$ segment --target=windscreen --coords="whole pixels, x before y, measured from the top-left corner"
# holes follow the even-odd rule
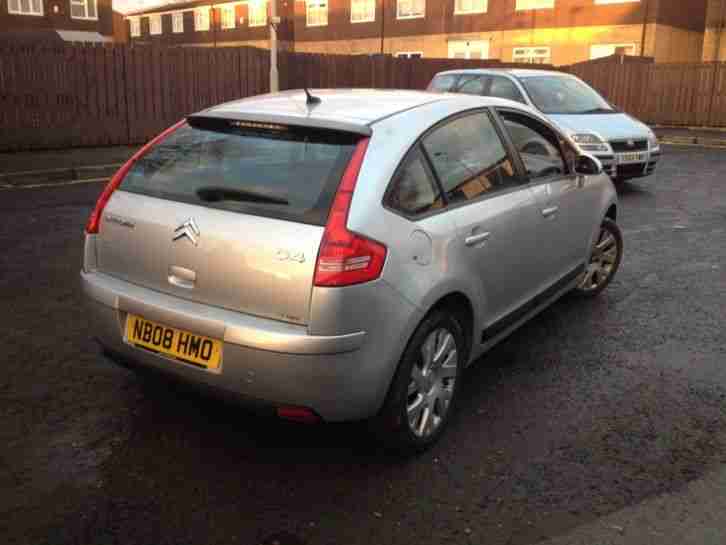
[[[584,114],[611,113],[615,112],[608,102],[589,86],[577,79],[571,77],[555,76],[535,76],[522,78],[522,82],[532,101],[539,110],[546,114]]]
[[[120,186],[120,190],[221,209],[324,226],[333,199],[345,167],[349,161],[359,136],[343,132],[306,127],[283,126],[209,119],[190,119],[189,123],[179,128],[135,163]]]

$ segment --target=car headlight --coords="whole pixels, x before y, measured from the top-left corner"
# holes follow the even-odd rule
[[[654,133],[650,133],[648,137],[649,147],[651,149],[655,149],[659,148],[659,142],[657,137]]]
[[[609,151],[608,145],[597,135],[589,133],[584,133],[582,134],[575,134],[571,136],[572,140],[576,143],[579,148],[584,151],[600,151],[605,152]]]

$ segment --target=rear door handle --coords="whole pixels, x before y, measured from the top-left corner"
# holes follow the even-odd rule
[[[468,246],[472,246],[485,241],[490,238],[491,234],[490,232],[478,233],[480,234],[471,235],[465,238],[465,244]]]
[[[558,212],[559,208],[558,206],[553,206],[541,210],[542,215],[546,218],[548,218],[554,215]]]

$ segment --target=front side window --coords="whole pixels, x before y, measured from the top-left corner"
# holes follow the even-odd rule
[[[43,0],[8,0],[8,10],[10,14],[43,16]]]
[[[306,26],[326,26],[328,23],[328,0],[306,0]]]
[[[514,166],[488,113],[481,112],[457,118],[443,126],[436,129],[424,138],[423,145],[432,163],[447,198],[451,202],[459,202],[472,200],[482,195],[514,186],[519,183]]]
[[[610,104],[588,85],[580,80],[570,76],[535,76],[522,78],[521,82],[535,106],[542,112],[546,114],[585,114],[610,113],[614,111]]]
[[[464,15],[464,14],[485,13],[488,7],[488,0],[456,0],[455,5],[455,14],[459,14]]]
[[[409,216],[423,214],[441,208],[443,204],[439,188],[431,175],[425,160],[418,147],[409,156],[395,175],[385,199],[386,205]]]
[[[503,98],[515,101],[522,103],[526,103],[522,95],[513,82],[507,78],[499,76],[494,76],[491,80],[489,89],[487,95],[492,97]]]
[[[183,12],[174,12],[172,15],[172,29],[174,33],[184,33],[184,16]]]
[[[429,85],[427,90],[433,92],[450,92],[457,81],[458,76],[453,74],[444,74],[435,76]]]
[[[397,0],[397,19],[414,18],[421,18],[425,16],[425,0]]]
[[[221,15],[221,29],[231,29],[235,28],[235,6],[223,6],[220,11]]]
[[[545,125],[528,116],[503,110],[500,114],[514,146],[518,150],[530,179],[534,180],[566,174],[566,163],[561,153],[557,134]]]
[[[196,10],[195,11],[195,31],[208,31],[210,27],[210,16],[208,8],[201,8]]]
[[[375,21],[375,4],[376,0],[351,0],[351,22],[354,23],[371,22]]]
[[[134,18],[130,19],[129,18],[130,32],[131,37],[139,37],[141,34],[141,27],[139,18]]]
[[[475,95],[479,96],[483,95],[486,87],[487,80],[487,76],[462,76],[458,83],[458,87],[456,88],[456,92],[459,93]]]
[[[267,2],[256,1],[258,2],[248,2],[248,25],[251,27],[259,27],[267,25]]]
[[[70,0],[70,8],[71,18],[78,19],[90,19],[94,20],[98,19],[96,0]]]
[[[151,35],[158,35],[162,33],[162,26],[161,15],[151,15],[149,18],[149,27]]]

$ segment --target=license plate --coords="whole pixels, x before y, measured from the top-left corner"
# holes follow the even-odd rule
[[[641,153],[624,153],[618,155],[618,161],[620,164],[629,163],[637,163],[645,161],[645,154]]]
[[[221,341],[164,325],[134,315],[128,314],[126,322],[126,341],[133,345],[145,348],[176,359],[212,370],[217,369],[221,360],[222,346]]]

